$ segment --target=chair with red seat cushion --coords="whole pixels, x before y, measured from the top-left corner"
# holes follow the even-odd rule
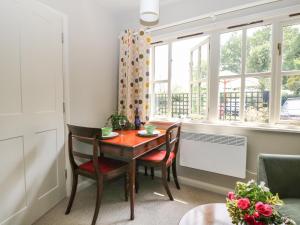
[[[100,173],[105,174],[107,174],[123,166],[126,166],[127,164],[127,163],[120,161],[108,158],[103,157],[99,157],[98,159],[99,169]],[[91,160],[87,162],[80,165],[79,164],[79,169],[87,171],[94,174],[95,170],[93,163],[93,160]]]
[[[69,131],[68,141],[69,157],[70,162],[72,170],[73,177],[73,181],[71,194],[67,208],[65,214],[69,214],[72,207],[76,192],[78,181],[78,177],[79,175],[87,177],[96,180],[97,186],[97,193],[96,204],[93,218],[92,225],[96,224],[97,219],[100,207],[101,199],[103,191],[103,181],[107,179],[107,180],[112,179],[119,176],[123,176],[124,178],[125,200],[127,201],[128,197],[127,188],[127,182],[128,164],[124,162],[100,156],[100,151],[99,140],[101,139],[102,135],[101,129],[83,127],[68,125]],[[93,154],[91,155],[78,152],[73,149],[73,139],[86,143],[91,143],[93,146]],[[73,157],[77,157],[83,159],[88,159],[90,160],[79,165],[78,165]]]
[[[177,177],[176,164],[176,156],[179,148],[179,144],[181,127],[181,123],[175,123],[168,128],[166,132],[166,150],[160,150],[156,149],[140,157],[137,161],[137,165],[141,165],[146,166],[151,168],[160,167],[162,171],[162,176],[163,184],[170,199],[173,200],[173,198],[168,185],[167,179],[168,168],[172,167],[173,176],[177,189],[181,189],[180,188]],[[137,181],[137,187],[139,186]]]
[[[139,160],[141,160],[151,162],[161,162],[165,157],[167,153],[167,151],[165,150],[154,150],[149,153],[145,155],[140,157]],[[170,154],[168,160],[168,161],[172,161],[173,160],[175,156],[174,152],[170,152]]]

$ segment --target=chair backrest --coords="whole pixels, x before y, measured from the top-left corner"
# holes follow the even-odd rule
[[[78,166],[74,158],[74,156],[82,159],[88,159],[93,160],[94,169],[98,175],[99,173],[98,158],[100,150],[99,147],[99,140],[101,139],[102,135],[102,130],[99,128],[94,128],[77,126],[68,124],[69,133],[68,137],[68,141],[69,157],[71,166],[73,170],[77,169],[79,167]],[[75,150],[74,149],[73,143],[73,139],[75,139],[81,142],[93,144],[93,153],[91,154],[87,154],[79,152]]]
[[[268,154],[260,154],[258,158],[258,168],[257,181],[259,182],[264,181],[270,189],[273,194],[278,193],[280,198],[300,198],[300,155],[290,155]]]
[[[176,157],[179,147],[180,136],[181,128],[181,123],[179,122],[172,125],[167,129],[166,134],[166,155],[164,159],[165,163],[168,160],[171,153],[172,151],[175,155]]]

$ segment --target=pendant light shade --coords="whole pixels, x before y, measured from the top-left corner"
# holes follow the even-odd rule
[[[158,20],[159,16],[159,0],[140,0],[140,18],[142,21],[149,22],[154,22]]]

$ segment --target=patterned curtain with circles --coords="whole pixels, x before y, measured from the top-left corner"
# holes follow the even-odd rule
[[[142,122],[145,122],[149,120],[149,79],[150,57],[150,51],[151,37],[142,30],[135,32],[131,30],[125,30],[120,39],[120,50],[119,73],[119,96],[118,111],[127,117],[130,122],[134,122],[135,114],[136,109],[138,109],[139,115]]]

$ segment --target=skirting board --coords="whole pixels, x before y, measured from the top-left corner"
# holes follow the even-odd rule
[[[227,195],[228,192],[233,191],[232,189],[225,187],[217,185],[212,184],[205,182],[189,178],[181,176],[178,176],[179,183],[182,184],[193,187],[208,191],[219,194],[223,195]],[[161,177],[161,171],[155,171],[155,177]],[[139,173],[144,173],[144,171],[141,167],[139,170]],[[172,181],[172,177],[171,175],[171,179]],[[150,176],[149,174],[148,176]]]
[[[180,183],[197,188],[208,191],[223,195],[227,195],[228,192],[233,190],[225,187],[224,187],[212,184],[189,178],[180,176],[178,176],[179,183]]]

